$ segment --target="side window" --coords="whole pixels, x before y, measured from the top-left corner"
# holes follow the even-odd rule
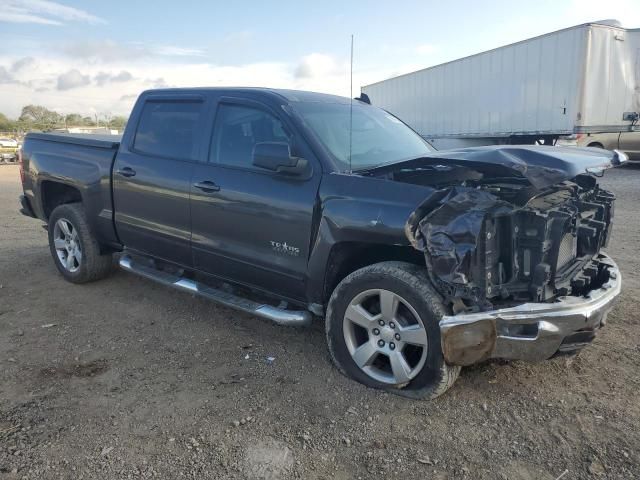
[[[198,141],[197,134],[203,107],[203,102],[171,101],[155,101],[151,100],[144,104],[134,141],[134,149],[142,153],[179,159],[194,159]]]
[[[289,143],[289,138],[281,122],[273,115],[260,109],[238,105],[222,104],[218,107],[210,151],[210,161],[225,165],[251,168],[253,149],[256,143],[267,142],[282,142]]]

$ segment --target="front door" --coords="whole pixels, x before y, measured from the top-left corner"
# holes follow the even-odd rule
[[[200,122],[204,109],[203,101],[174,99],[153,100],[151,96],[143,105],[135,136],[131,144],[123,146],[117,156],[113,173],[114,208],[116,229],[121,242],[127,247],[136,251],[186,266],[190,266],[192,260],[190,243],[191,227],[189,196],[193,165],[199,154],[201,127]]]
[[[252,153],[254,145],[261,142],[292,142],[294,134],[273,111],[255,102],[225,101],[218,105],[210,148],[209,162],[194,166],[191,191],[192,245],[194,267],[218,276],[280,294],[293,299],[303,299],[314,212],[321,172],[316,163],[308,178],[293,177],[261,169],[252,165]]]

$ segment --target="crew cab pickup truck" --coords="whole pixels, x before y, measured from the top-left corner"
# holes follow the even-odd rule
[[[601,149],[501,146],[437,152],[398,118],[361,100],[306,92],[250,88],[205,88],[151,90],[140,95],[122,137],[34,133],[26,136],[21,161],[22,213],[46,221],[51,255],[62,277],[76,284],[96,280],[110,273],[116,257],[122,269],[288,326],[303,326],[323,316],[331,358],[342,372],[363,384],[414,398],[434,398],[451,387],[462,367],[492,358],[542,360],[581,348],[595,337],[622,286],[618,266],[602,250],[611,235],[614,195],[598,186],[596,176],[625,160],[624,154]]]

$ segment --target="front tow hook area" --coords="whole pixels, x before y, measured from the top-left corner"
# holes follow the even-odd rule
[[[598,260],[608,268],[609,279],[600,287],[591,291],[585,296],[564,296],[552,303],[527,303],[512,307],[481,312],[444,316],[440,322],[441,338],[444,357],[448,364],[466,366],[492,358],[533,361],[540,361],[548,359],[560,351],[575,349],[579,343],[573,339],[594,339],[596,331],[606,323],[606,318],[621,290],[622,278],[618,268],[611,258],[604,254],[600,254]]]

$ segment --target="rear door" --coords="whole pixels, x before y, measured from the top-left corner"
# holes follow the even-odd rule
[[[202,154],[200,147],[205,106],[204,97],[183,94],[176,96],[147,96],[139,112],[135,133],[124,139],[114,165],[113,176],[115,223],[120,240],[128,248],[189,267],[192,259],[190,244],[191,231],[189,198],[191,177],[194,164]]]
[[[194,166],[191,194],[193,267],[214,275],[296,299],[304,298],[305,276],[312,232],[314,211],[321,174],[319,164],[279,113],[258,102],[240,99],[224,98],[217,106],[208,162]],[[305,178],[293,177],[265,170],[252,165],[252,152],[255,144],[269,141],[290,143],[292,150],[312,163],[312,173]]]

